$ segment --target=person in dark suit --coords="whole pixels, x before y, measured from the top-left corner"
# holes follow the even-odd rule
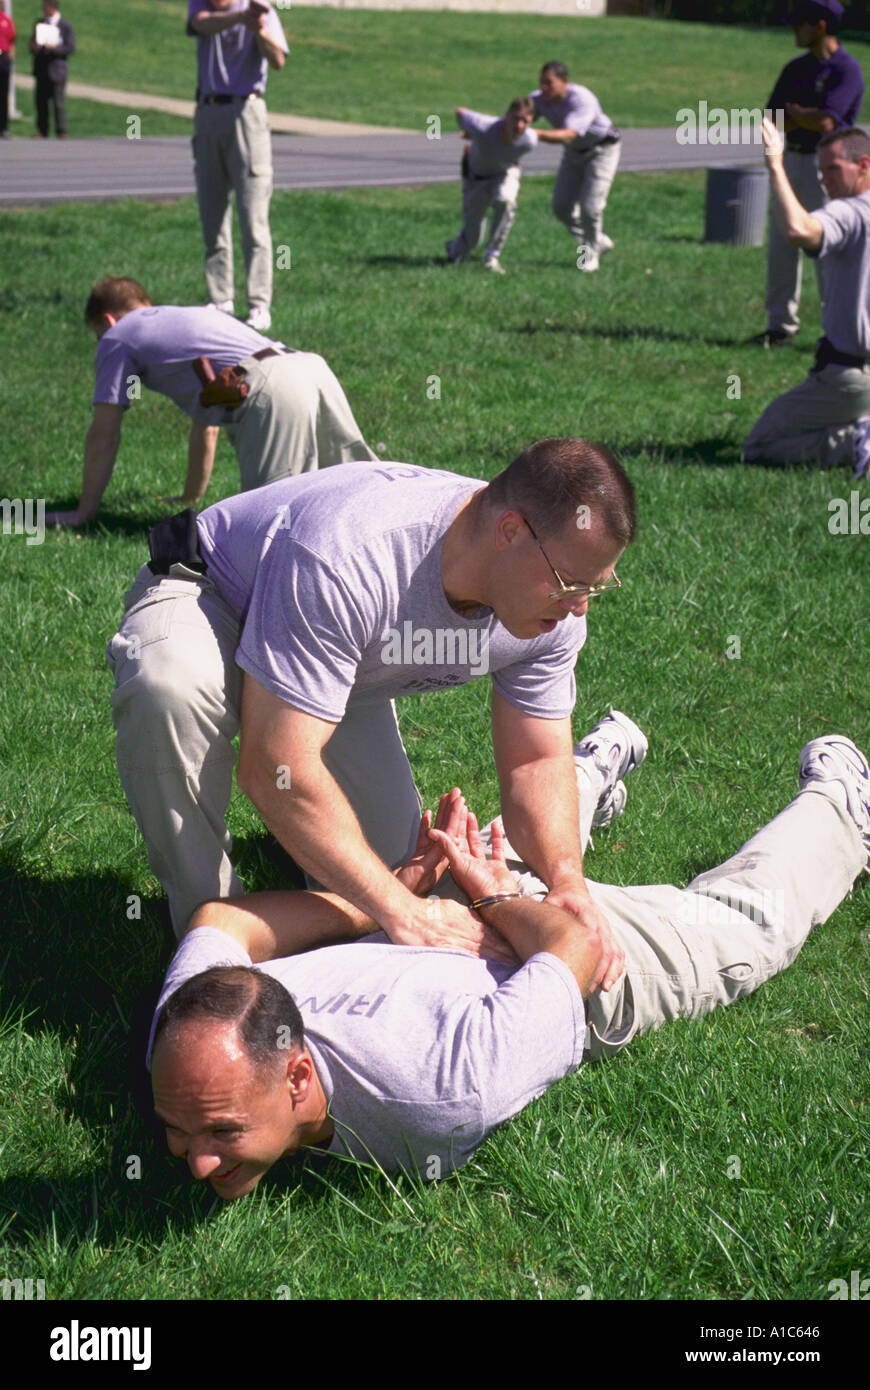
[[[33,73],[35,80],[36,122],[39,135],[43,138],[48,138],[50,123],[50,108],[53,104],[56,134],[60,139],[67,136],[65,101],[65,88],[68,75],[67,59],[75,50],[75,38],[72,26],[61,17],[56,0],[42,0],[43,20],[35,24],[29,46],[33,57]],[[52,44],[37,43],[37,24],[57,29],[57,41]]]

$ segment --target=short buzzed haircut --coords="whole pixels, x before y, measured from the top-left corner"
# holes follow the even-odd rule
[[[517,97],[511,101],[507,110],[507,114],[512,115],[524,115],[531,118],[534,112],[534,105],[529,97]]]
[[[633,485],[624,469],[610,450],[603,445],[576,438],[550,438],[535,443],[492,480],[482,496],[488,509],[520,511],[542,541],[561,531],[571,517],[576,517],[579,507],[588,505],[590,518],[599,520],[612,538],[625,547],[633,540],[636,529],[636,509]]]
[[[142,305],[151,305],[150,297],[142,285],[131,278],[123,277],[107,277],[94,284],[87,301],[84,316],[85,322],[89,324],[99,322],[104,314],[122,314]]]
[[[542,66],[540,75],[547,73],[551,74],[558,79],[567,81],[569,77],[569,73],[567,68],[563,63],[556,61],[549,61]]]
[[[281,982],[265,972],[244,966],[216,966],[188,979],[168,998],[161,1011],[154,1034],[153,1047],[166,1032],[176,1032],[182,1025],[199,1020],[221,1020],[235,1024],[242,1045],[251,1062],[258,1066],[275,1061],[283,1052],[304,1046],[303,1020],[293,998]]]
[[[861,128],[854,127],[843,130],[835,130],[825,133],[819,141],[819,148],[836,144],[841,144],[845,158],[850,162],[857,163],[861,157],[870,157],[870,136]]]

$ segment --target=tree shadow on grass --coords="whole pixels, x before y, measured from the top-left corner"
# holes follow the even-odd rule
[[[686,343],[695,345],[703,344],[731,349],[745,344],[745,340],[735,338],[693,333],[680,333],[654,325],[617,325],[606,327],[542,319],[527,322],[512,331],[525,336],[541,334],[563,335],[596,340],[620,341],[647,340],[658,342]]]
[[[141,541],[144,563],[148,558],[148,531],[170,512],[149,512],[143,500],[140,514],[117,512],[102,509],[95,520],[73,530],[83,538],[98,537],[104,533],[135,538]],[[64,497],[53,496],[46,501],[46,511],[74,511],[78,505],[78,494]],[[65,528],[46,527],[46,536],[50,536]]]
[[[791,474],[819,473],[820,469],[818,462],[811,461],[786,463],[759,459],[746,460],[741,457],[742,443],[719,436],[680,444],[669,444],[656,439],[624,442],[618,445],[617,451],[620,459],[644,457],[655,464],[685,466],[705,465],[718,468],[742,467]],[[844,468],[829,470],[836,476],[844,473]]]
[[[428,257],[391,254],[352,258],[363,264],[374,266],[388,266],[414,268],[439,266],[448,267],[451,263],[447,261],[446,256],[433,255]]]
[[[740,464],[740,445],[731,440],[720,437],[697,440],[689,443],[671,444],[657,440],[643,440],[620,443],[617,450],[620,459],[644,457],[654,463],[669,466],[695,466],[699,464],[720,468],[733,467]]]

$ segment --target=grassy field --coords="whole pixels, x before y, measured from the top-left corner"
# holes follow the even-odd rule
[[[288,1164],[250,1200],[224,1207],[171,1160],[131,1102],[128,1031],[173,948],[166,912],[116,777],[104,645],[120,618],[122,593],[145,555],[147,528],[184,475],[185,422],[169,403],[149,394],[128,413],[118,466],[98,525],[28,547],[23,536],[1,536],[0,858],[5,922],[0,1039],[0,1276],[44,1278],[48,1298],[273,1299],[281,1288],[304,1298],[828,1299],[828,1282],[868,1268],[867,891],[863,885],[810,940],[795,967],[736,1008],[641,1039],[610,1065],[583,1067],[491,1139],[462,1174],[429,1187],[319,1160]],[[868,746],[867,537],[830,534],[828,502],[853,487],[845,472],[770,471],[738,465],[740,441],[765,402],[805,372],[819,314],[811,275],[797,351],[763,354],[740,343],[763,324],[764,252],[701,245],[703,174],[619,177],[607,217],[617,248],[594,277],[576,273],[569,239],[548,213],[549,180],[527,179],[502,278],[438,262],[443,240],[457,229],[458,188],[276,195],[271,216],[276,241],[293,245],[292,270],[277,274],[275,334],[325,355],[341,379],[367,438],[383,455],[488,478],[537,436],[581,433],[616,446],[638,487],[641,533],[622,566],[623,592],[596,601],[578,671],[577,733],[614,703],[650,732],[651,756],[632,782],[626,814],[588,853],[589,875],[605,882],[685,881],[731,852],[795,793],[798,751],[806,738],[841,729]],[[190,199],[161,207],[133,203],[6,214],[2,226],[9,284],[0,296],[4,492],[73,502],[89,408],[93,345],[80,323],[85,290],[100,273],[135,273],[159,303],[201,299],[197,209]],[[422,791],[430,801],[457,777],[483,817],[498,809],[487,732],[487,687],[481,684],[402,703],[402,728]],[[230,811],[251,886],[275,882],[256,815],[238,795]],[[235,490],[234,458],[222,444],[210,501]],[[431,375],[441,377],[441,400],[426,398]]]
[[[128,130],[127,119],[131,112],[124,106],[108,105],[88,99],[67,96],[67,119],[70,139],[118,136],[125,136]],[[142,138],[173,135],[191,137],[191,120],[157,111],[144,110],[140,114]],[[9,127],[11,138],[35,138],[35,107],[32,93],[19,91],[17,100],[22,119],[13,121]]]
[[[758,107],[767,99],[781,66],[797,53],[790,31],[632,19],[329,9],[294,7],[281,15],[292,53],[284,73],[270,75],[268,98],[271,111],[422,129],[431,113],[451,122],[457,104],[501,112],[511,98],[534,87],[541,63],[556,57],[567,64],[574,78],[591,88],[617,125],[671,126],[677,110],[705,98],[711,106]],[[77,52],[69,67],[74,81],[193,99],[195,83],[195,46],[184,34],[183,5],[174,0],[75,0],[67,7],[77,35]],[[116,133],[111,111],[104,114],[105,129],[86,128],[76,117],[77,101],[71,108],[70,127],[73,134]],[[849,37],[849,48],[866,68],[868,36]]]

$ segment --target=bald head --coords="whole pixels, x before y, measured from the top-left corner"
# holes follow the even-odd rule
[[[226,1199],[248,1194],[279,1158],[308,1144],[326,1142],[332,1132],[325,1097],[311,1057],[303,1043],[301,1019],[290,995],[275,978],[245,967],[218,967],[186,981],[166,1002],[158,1023],[152,1053],[152,1084],[156,1117],[165,1125],[170,1152],[186,1161],[194,1178],[208,1180],[217,1194]]]

